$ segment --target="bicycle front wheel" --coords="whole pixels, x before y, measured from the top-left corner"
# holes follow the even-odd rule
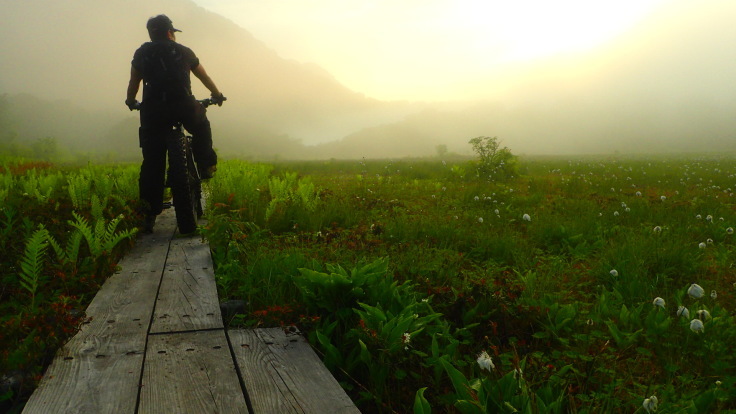
[[[169,166],[169,183],[171,188],[178,228],[181,234],[189,234],[195,232],[197,227],[197,219],[198,215],[197,208],[199,204],[199,184],[196,178],[190,176],[190,157],[188,157],[188,151],[190,151],[187,138],[182,132],[172,133],[172,135],[167,143],[168,148]]]

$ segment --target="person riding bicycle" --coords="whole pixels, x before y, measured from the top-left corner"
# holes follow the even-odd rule
[[[205,109],[193,96],[191,90],[190,73],[194,74],[211,93],[213,101],[220,106],[225,99],[205,70],[192,50],[176,42],[176,32],[180,32],[166,15],[161,14],[147,20],[147,28],[151,41],[143,44],[134,53],[125,104],[131,110],[140,109],[140,121],[139,138],[143,156],[139,181],[139,195],[143,203],[144,231],[152,232],[156,216],[162,212],[166,167],[166,136],[179,121],[192,135],[192,151],[203,180],[211,178],[216,168],[217,156],[212,147],[212,133]],[[144,84],[142,102],[135,100],[142,80]]]

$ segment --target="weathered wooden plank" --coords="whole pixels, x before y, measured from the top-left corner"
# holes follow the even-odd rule
[[[245,385],[254,413],[360,413],[345,392],[316,355],[304,338],[296,332],[285,332],[280,328],[250,330],[232,330],[228,333]]]
[[[188,238],[176,238],[172,240],[151,328],[151,333],[178,332],[197,330],[223,328],[212,261],[208,244],[203,244],[199,238]]]
[[[71,413],[90,414],[105,413],[116,414],[134,413],[143,358],[143,346],[139,343],[119,344],[120,337],[108,335],[97,336],[91,333],[82,340],[72,340],[58,353],[38,387],[29,400],[23,412],[31,414]],[[112,349],[132,349],[127,354]],[[85,334],[92,330],[85,327]]]
[[[146,358],[140,396],[139,414],[151,413],[158,414],[163,412],[180,414],[223,413],[249,413],[232,359],[224,330],[153,335],[149,336],[149,347]]]
[[[175,225],[172,213],[163,214],[154,233],[149,235],[140,235],[135,246],[119,264],[121,270],[106,281],[87,309],[86,314],[89,320],[73,338],[59,350],[41,382],[25,407],[24,413],[134,413],[148,330],[169,244]]]

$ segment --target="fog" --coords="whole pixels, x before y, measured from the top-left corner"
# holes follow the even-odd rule
[[[453,79],[458,88],[473,88],[482,98],[464,102],[444,100],[442,96],[427,102],[383,101],[370,97],[370,91],[349,90],[316,62],[299,62],[287,59],[226,17],[211,13],[188,0],[111,0],[104,2],[88,0],[2,0],[0,7],[5,22],[0,28],[0,141],[26,142],[52,136],[67,149],[100,153],[137,157],[137,116],[123,105],[132,55],[137,46],[148,40],[145,24],[147,18],[165,11],[183,31],[176,40],[192,48],[228,100],[224,106],[209,110],[216,146],[222,155],[258,159],[434,156],[437,145],[445,145],[451,152],[470,153],[468,140],[476,136],[497,136],[517,154],[572,154],[705,151],[731,151],[735,150],[736,112],[736,24],[736,6],[727,1],[681,2],[635,26],[631,31],[591,51],[520,62],[489,73],[487,79]],[[208,92],[193,78],[194,94],[204,98]]]

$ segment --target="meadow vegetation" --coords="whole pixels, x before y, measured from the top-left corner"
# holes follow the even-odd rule
[[[117,261],[132,244],[136,233],[137,166],[114,166],[57,167],[48,162],[35,161],[18,158],[0,159],[0,311],[0,411],[7,409],[28,396],[58,348],[75,333],[85,319],[84,310],[106,278],[115,271]]]
[[[283,162],[266,165],[232,160],[222,162],[206,190],[208,198],[207,224],[201,230],[212,249],[221,301],[244,300],[247,310],[228,319],[229,326],[259,327],[296,324],[364,413],[490,412],[563,413],[637,412],[696,413],[736,411],[736,327],[735,213],[736,158],[713,156],[678,157],[507,158],[503,164],[510,169],[488,168],[480,161],[407,160]],[[89,167],[68,170],[24,163],[5,163],[0,177],[3,229],[0,261],[4,269],[0,309],[3,372],[39,370],[68,332],[45,332],[49,318],[68,318],[63,328],[72,332],[83,316],[79,312],[133,237],[137,167]]]
[[[247,303],[247,314],[234,316],[230,324],[254,326],[298,324],[364,412],[530,412],[665,412],[699,413],[736,410],[735,296],[734,190],[736,186],[736,161],[726,157],[617,157],[565,159],[553,157],[526,159],[515,165],[515,174],[492,174],[479,163],[447,163],[440,160],[281,163],[270,166],[231,161],[223,165],[220,176],[211,183],[209,223],[204,231],[212,246],[222,300],[239,299]]]

